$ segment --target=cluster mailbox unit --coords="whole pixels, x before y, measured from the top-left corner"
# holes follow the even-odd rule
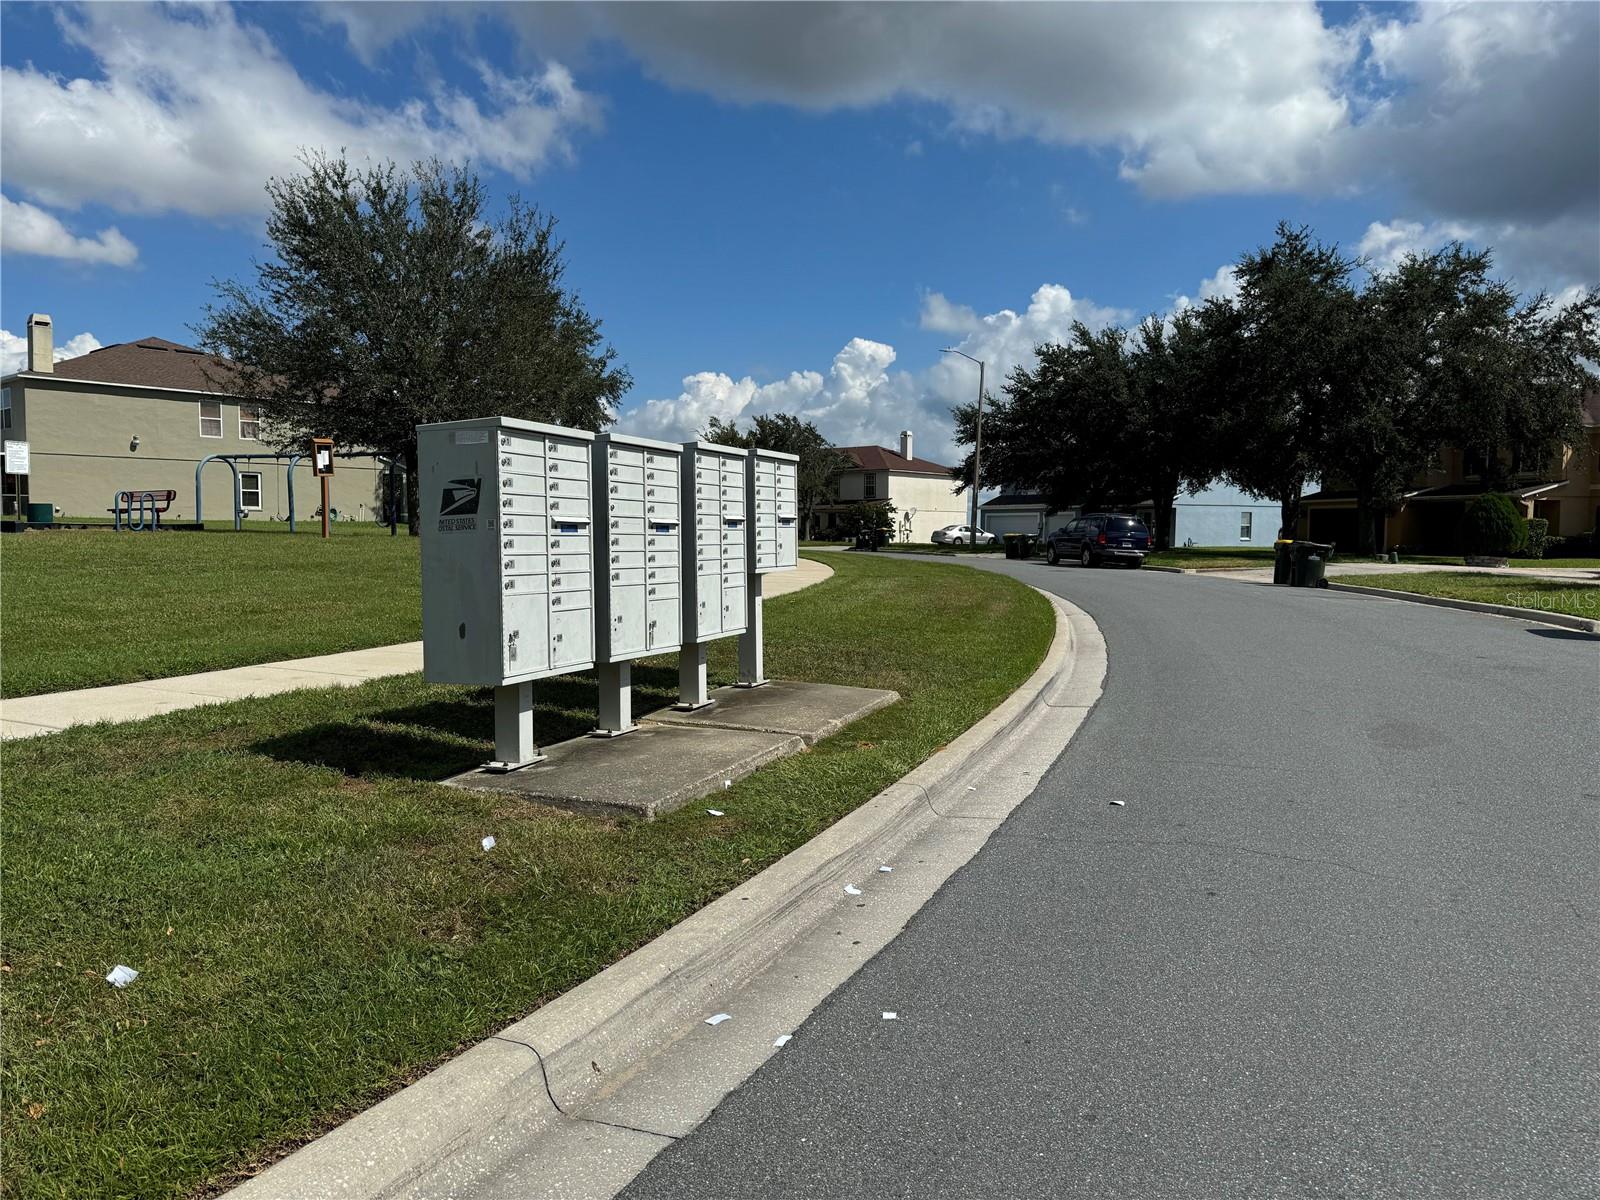
[[[744,633],[747,627],[747,534],[749,482],[745,449],[700,441],[683,443],[682,550],[685,588],[683,611],[684,625],[680,658],[680,709],[690,710],[711,704],[707,689],[706,644],[715,639]]]
[[[433,682],[495,686],[495,757],[488,769],[510,771],[540,759],[532,737],[532,680],[590,668],[595,663],[591,477],[593,433],[505,418],[486,418],[418,426],[425,678]]]
[[[418,426],[425,678],[435,682],[495,687],[495,758],[486,769],[508,772],[541,760],[533,741],[532,680],[599,667],[599,735],[617,735],[632,729],[631,662],[640,657],[680,650],[680,709],[707,706],[706,647],[714,639],[739,635],[739,686],[763,685],[763,574],[796,567],[798,539],[795,455],[702,442],[670,443],[495,417]]]
[[[766,573],[797,567],[798,534],[797,479],[798,456],[758,448],[748,451],[747,465],[749,518],[747,522],[747,551],[750,567],[745,636],[741,639],[739,658],[739,687],[757,687],[767,682],[764,672],[763,578]]]
[[[599,668],[599,734],[618,735],[633,728],[631,708],[631,659],[676,650],[682,641],[683,559],[680,543],[683,446],[619,434],[600,434],[593,445],[594,478],[593,513],[597,536],[606,549],[597,571],[596,658]]]

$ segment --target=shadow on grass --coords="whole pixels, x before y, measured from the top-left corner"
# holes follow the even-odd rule
[[[331,768],[353,778],[383,777],[435,781],[446,779],[480,765],[486,759],[486,747],[480,744],[468,744],[456,737],[357,721],[323,723],[255,743],[247,749],[278,760]]]
[[[277,760],[331,768],[353,778],[397,778],[430,781],[443,780],[479,766],[489,755],[494,735],[494,690],[483,689],[454,697],[361,712],[344,721],[325,722],[255,742],[247,749]],[[547,745],[591,733],[596,724],[596,680],[592,674],[575,674],[534,681],[534,738],[539,745]],[[676,696],[677,674],[675,666],[635,664],[633,674],[635,716],[670,703]]]

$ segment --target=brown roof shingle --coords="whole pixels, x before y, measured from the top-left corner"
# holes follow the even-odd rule
[[[909,473],[948,475],[951,468],[919,457],[907,458],[886,447],[873,445],[869,446],[839,447],[842,452],[851,458],[861,470],[885,470]]]
[[[152,387],[214,393],[228,391],[235,369],[230,361],[187,346],[155,337],[147,337],[134,342],[110,345],[55,364],[53,374],[60,378],[137,387]]]

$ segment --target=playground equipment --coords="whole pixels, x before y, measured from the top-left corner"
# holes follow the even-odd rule
[[[233,476],[233,517],[235,530],[241,530],[244,513],[240,475],[237,463],[255,461],[286,462],[286,495],[290,533],[296,532],[296,509],[294,476],[295,468],[305,456],[301,451],[286,455],[265,453],[217,454],[206,456],[195,467],[196,523],[203,523],[203,495],[201,481],[203,469],[212,461],[221,461],[229,467]],[[399,462],[382,456],[371,456],[386,469],[389,480],[386,508],[391,535],[397,535],[399,500]],[[333,519],[340,519],[330,510]],[[320,508],[315,515],[320,516]]]
[[[213,461],[221,461],[230,467],[233,478],[233,511],[234,527],[237,532],[242,529],[243,510],[241,482],[237,462],[266,460],[277,462],[284,460],[285,455],[260,453],[240,454],[213,454],[201,459],[195,469],[196,522],[203,525],[203,493],[201,483],[202,472],[207,464]],[[286,475],[288,515],[291,534],[295,531],[294,469],[303,455],[297,452],[288,456]]]

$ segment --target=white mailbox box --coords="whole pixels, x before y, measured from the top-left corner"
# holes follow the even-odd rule
[[[532,680],[589,668],[595,663],[591,474],[592,432],[497,417],[418,426],[421,527],[424,673],[428,681],[496,687],[496,757],[487,768],[504,772],[539,760],[532,736]]]
[[[767,682],[764,672],[763,576],[768,572],[792,569],[797,565],[798,535],[797,472],[798,456],[754,447],[747,452],[747,553],[750,579],[745,593],[746,627],[739,644],[739,687],[758,687]]]
[[[602,551],[598,559],[596,598],[596,660],[599,665],[599,735],[617,735],[634,728],[631,716],[631,659],[676,650],[682,642],[683,554],[681,543],[683,445],[617,434],[599,434],[593,444],[593,519]]]
[[[746,630],[748,486],[747,452],[741,448],[692,440],[683,444],[682,533],[682,568],[684,573],[683,642],[680,658],[680,710],[708,705],[706,670],[706,643],[717,638],[738,635]]]

